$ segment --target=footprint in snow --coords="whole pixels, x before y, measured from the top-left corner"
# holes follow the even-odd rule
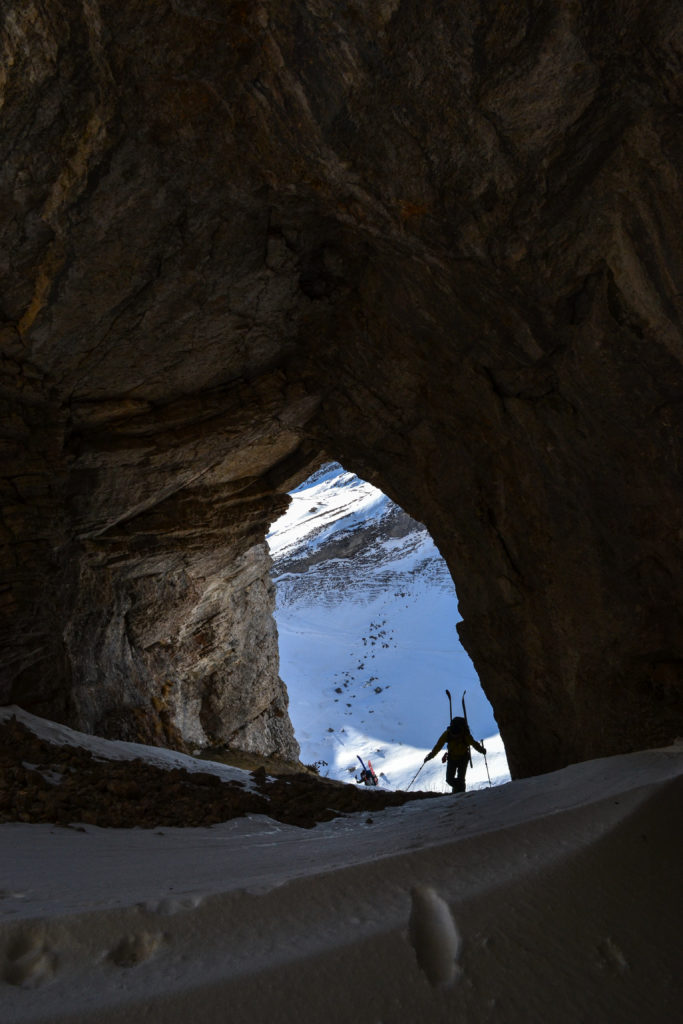
[[[415,952],[418,965],[426,976],[431,986],[437,988],[445,987],[453,983],[461,972],[457,961],[460,951],[461,939],[450,909],[445,900],[430,886],[418,885],[411,890],[412,905],[409,921],[409,938]]]
[[[58,965],[58,958],[46,939],[44,927],[38,926],[29,928],[9,945],[2,973],[3,979],[11,985],[29,989],[37,988],[52,980]]]

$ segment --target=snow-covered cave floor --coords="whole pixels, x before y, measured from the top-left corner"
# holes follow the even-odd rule
[[[281,1022],[379,1024],[425,1021],[555,1022],[559,1024],[674,1021],[680,1012],[680,926],[683,873],[683,742],[672,747],[584,763],[558,772],[497,787],[339,819],[303,831],[257,815],[205,829],[120,830],[11,823],[0,826],[0,1019],[4,1022],[207,1022]]]

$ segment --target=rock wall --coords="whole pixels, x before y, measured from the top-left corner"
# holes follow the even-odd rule
[[[431,531],[455,578],[464,619],[462,635],[498,718],[513,774],[550,770],[570,761],[665,742],[682,729],[682,420],[680,112],[681,12],[666,0],[622,0],[606,6],[573,0],[418,0],[229,0],[7,0],[2,10],[0,98],[0,338],[2,342],[2,667],[0,697],[92,729],[180,743],[235,738],[248,747],[289,745],[270,614],[262,541],[290,486],[329,456],[376,483]]]

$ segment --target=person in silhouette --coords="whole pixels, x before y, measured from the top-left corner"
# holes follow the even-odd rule
[[[465,779],[468,764],[470,760],[470,747],[474,747],[481,754],[486,755],[485,747],[471,736],[466,721],[463,717],[453,717],[449,726],[441,735],[432,749],[424,758],[424,763],[432,759],[440,750],[447,743],[447,753],[443,756],[442,761],[446,762],[446,783],[451,786],[453,793],[464,792],[466,787]]]

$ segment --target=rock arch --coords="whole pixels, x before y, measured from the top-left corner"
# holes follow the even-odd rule
[[[3,627],[0,697],[101,732],[182,744],[230,736],[263,749],[294,749],[278,684],[263,537],[291,487],[328,456],[373,481],[429,529],[454,574],[464,620],[462,637],[496,712],[514,775],[532,774],[589,757],[668,742],[681,726],[681,277],[680,112],[674,91],[681,25],[673,5],[651,0],[603,11],[588,3],[391,2],[162,0],[102,0],[65,9],[59,0],[10,0],[4,7],[0,182],[4,260],[1,282]]]

